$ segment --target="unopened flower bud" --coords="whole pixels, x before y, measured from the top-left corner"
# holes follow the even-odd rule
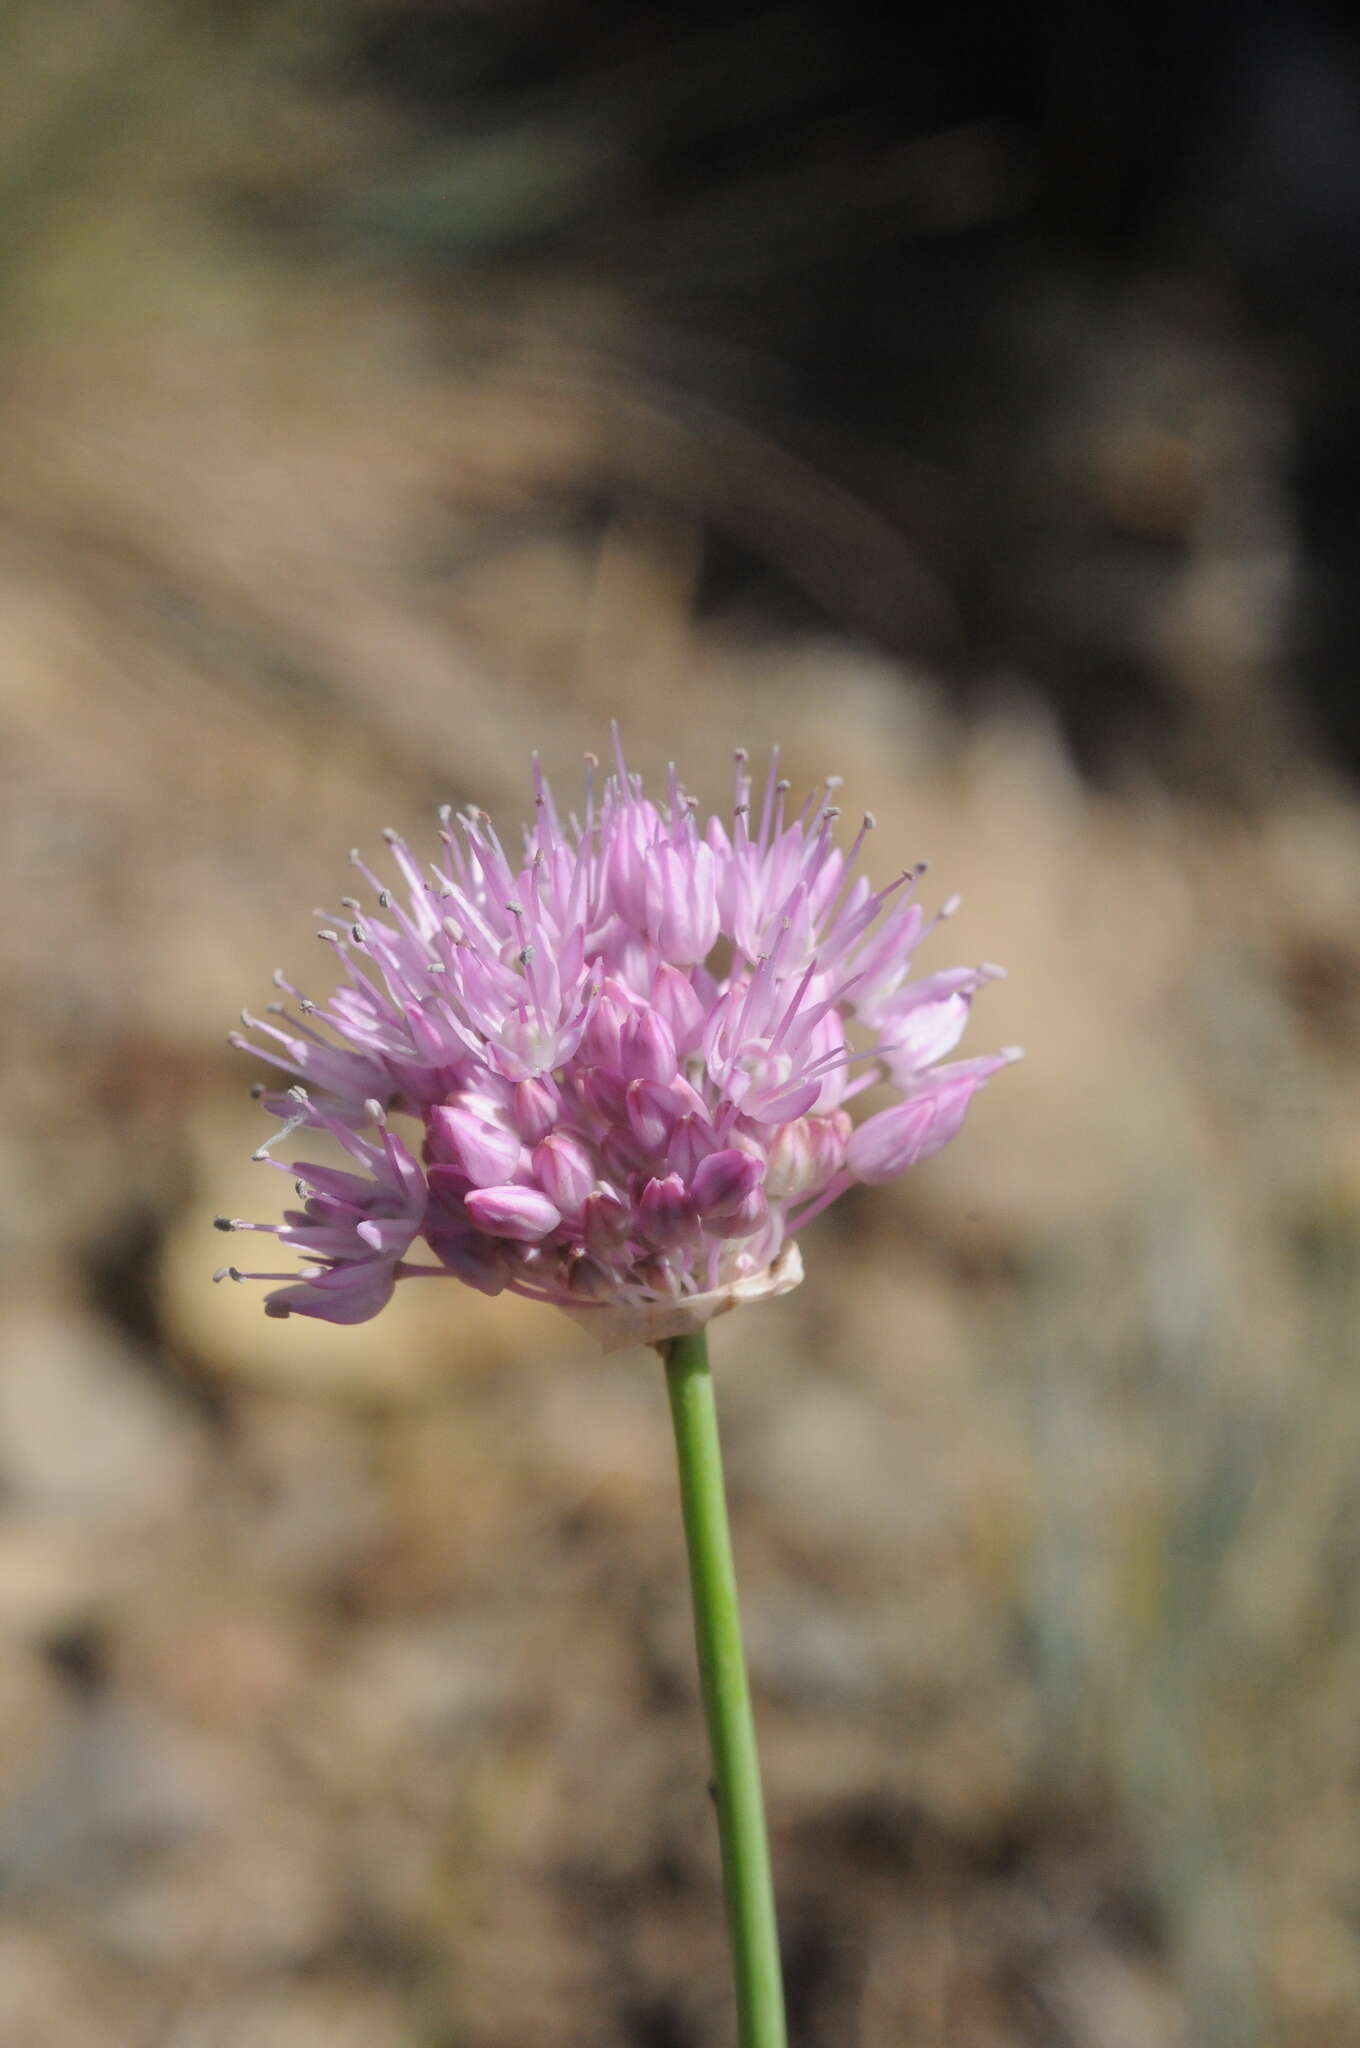
[[[551,1202],[565,1215],[577,1214],[595,1185],[596,1174],[591,1157],[579,1140],[562,1131],[553,1131],[533,1149],[532,1162],[534,1177]]]
[[[706,1014],[703,1004],[688,975],[668,962],[663,962],[655,971],[652,982],[652,1006],[654,1011],[665,1019],[671,1031],[678,1056],[683,1059],[695,1052],[701,1043]]]
[[[618,1073],[621,1068],[621,1044],[624,1027],[633,1014],[626,992],[613,980],[606,982],[587,1024],[582,1042],[583,1053],[589,1063],[611,1073]]]
[[[561,1213],[547,1196],[536,1189],[513,1186],[476,1188],[467,1196],[465,1205],[468,1216],[478,1227],[492,1235],[522,1242],[535,1242],[546,1236],[561,1223]]]
[[[669,1135],[677,1119],[673,1103],[668,1091],[656,1082],[636,1080],[629,1083],[626,1093],[626,1115],[629,1128],[637,1141],[648,1153],[659,1159],[664,1157]]]
[[[552,1090],[540,1077],[530,1077],[516,1083],[513,1094],[513,1123],[525,1145],[535,1145],[545,1137],[557,1121],[557,1107]]]
[[[646,1009],[627,1021],[621,1035],[620,1058],[621,1070],[627,1079],[666,1083],[675,1078],[677,1066],[677,1049],[670,1027],[655,1010]]]
[[[581,1228],[585,1244],[594,1253],[606,1256],[618,1250],[629,1237],[631,1210],[616,1193],[606,1188],[596,1188],[586,1199],[583,1208]]]
[[[643,1237],[657,1246],[668,1247],[691,1241],[694,1235],[696,1216],[695,1207],[678,1175],[672,1174],[661,1178],[652,1178],[644,1185],[638,1205],[639,1224]]]
[[[695,841],[679,847],[672,845],[654,847],[646,869],[646,929],[662,956],[678,966],[703,961],[716,942],[719,930],[715,864],[712,850],[703,842]]]
[[[707,1225],[711,1219],[734,1214],[762,1182],[763,1169],[759,1161],[746,1152],[733,1147],[712,1153],[699,1164],[690,1182],[690,1193],[695,1206]]]
[[[667,1145],[666,1162],[669,1171],[678,1173],[688,1186],[701,1162],[717,1149],[716,1135],[706,1118],[688,1112],[679,1118],[672,1131]]]
[[[523,1147],[517,1134],[492,1125],[461,1106],[440,1105],[431,1110],[427,1118],[427,1133],[432,1156],[441,1161],[458,1165],[474,1185],[487,1186],[504,1182],[520,1163]]]

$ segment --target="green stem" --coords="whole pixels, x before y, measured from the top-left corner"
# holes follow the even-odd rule
[[[729,1934],[736,1990],[741,2048],[785,2048],[786,2038],[775,1909],[756,1738],[743,1651],[735,1574],[727,1517],[716,1407],[704,1333],[667,1340],[657,1347],[665,1363],[677,1454],[701,1683],[713,1764]]]

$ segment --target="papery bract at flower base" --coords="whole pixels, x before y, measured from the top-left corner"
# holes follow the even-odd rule
[[[913,952],[933,928],[913,898],[923,869],[876,890],[856,869],[872,818],[843,852],[830,782],[791,819],[774,755],[756,814],[745,752],[739,754],[731,820],[699,823],[672,770],[667,803],[652,803],[621,758],[597,795],[592,762],[582,818],[562,821],[547,782],[535,768],[535,815],[512,859],[483,811],[441,812],[442,855],[425,871],[396,833],[384,834],[403,887],[391,893],[356,852],[350,859],[376,898],[370,911],[348,896],[321,935],[346,977],[322,1003],[276,976],[298,1011],[270,1005],[275,1022],[244,1018],[265,1042],[251,1045],[295,1084],[263,1099],[284,1124],[260,1154],[304,1127],[326,1130],[361,1171],[294,1164],[304,1205],[275,1226],[219,1219],[220,1228],[270,1230],[309,1260],[298,1274],[222,1275],[288,1281],[266,1299],[268,1311],[356,1323],[378,1312],[403,1278],[441,1276],[562,1306],[609,1345],[688,1332],[736,1302],[786,1290],[802,1275],[793,1234],[853,1182],[882,1182],[932,1154],[957,1133],[973,1095],[1014,1053],[937,1066],[958,1043],[975,996],[1001,969],[968,966],[910,979]],[[846,1106],[873,1083],[887,1081],[899,1098],[854,1129]],[[386,1124],[389,1116],[408,1117],[419,1157]],[[419,1236],[433,1257],[407,1257]]]

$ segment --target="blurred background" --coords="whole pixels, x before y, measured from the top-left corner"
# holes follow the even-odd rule
[[[1360,2042],[1360,1381],[1360,845],[1355,552],[1360,526],[1360,56],[1337,11],[1292,4],[933,9],[565,0],[10,0],[0,19],[0,828],[4,848],[0,1442],[0,2048],[715,2048],[731,2039],[720,1903],[663,1390],[648,1353],[601,1359],[568,1321],[516,1302],[412,1289],[363,1329],[267,1322],[246,1290],[212,1289],[213,1213],[271,1214],[249,1067],[224,1036],[278,965],[309,973],[314,917],[387,823],[423,836],[444,799],[521,814],[532,745],[565,790],[618,713],[635,764],[724,800],[733,745],[782,742],[795,784],[832,772],[878,817],[877,876],[928,855],[936,894],[966,898],[930,964],[999,957],[1012,973],[978,1005],[969,1049],[1027,1043],[953,1148],[899,1187],[844,1202],[809,1232],[805,1287],[714,1331],[798,2048],[1341,2048]]]

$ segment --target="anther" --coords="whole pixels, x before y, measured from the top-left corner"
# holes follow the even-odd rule
[[[249,1092],[250,1100],[259,1101],[267,1091],[267,1084],[263,1082],[257,1082],[250,1085]]]
[[[363,908],[358,899],[350,896],[340,897],[342,907],[357,915]]]
[[[244,1275],[233,1264],[217,1268],[212,1277],[215,1283],[227,1278],[240,1284],[244,1279]]]
[[[781,778],[776,782],[775,787],[776,792],[782,794],[787,794],[792,786],[791,781],[787,778]]]
[[[505,904],[506,913],[513,917],[520,918],[524,917],[524,907],[517,901],[511,900]]]
[[[225,1216],[216,1216],[213,1220],[213,1228],[220,1231],[229,1233],[236,1229],[237,1225],[232,1219]]]
[[[350,849],[348,857],[349,861],[352,865],[359,866],[362,862],[362,855],[361,851],[357,846]]]
[[[373,1121],[381,1125],[386,1123],[386,1112],[380,1101],[376,1098],[367,1098],[364,1104],[365,1111]]]
[[[313,1000],[305,997],[298,998],[300,1012],[305,1015],[310,1015],[316,1013],[317,1005]]]
[[[390,890],[384,888],[379,891],[378,900],[379,906],[384,909],[389,908],[391,904],[392,899]]]
[[[400,836],[396,829],[389,826],[382,828],[382,837],[389,846],[399,842]]]
[[[832,774],[824,778],[824,786],[829,792],[843,787],[844,777],[838,774]]]
[[[516,956],[518,965],[526,968],[533,960],[535,956],[535,950],[532,944],[528,944]]]
[[[340,941],[338,933],[331,929],[323,928],[316,932],[317,938],[325,942],[338,945]]]
[[[281,1016],[286,1016],[287,1012],[283,1004],[275,1002],[271,1002],[265,1005],[266,1015]]]
[[[744,746],[739,746],[734,749],[734,760],[740,765],[745,766],[749,760],[749,750]]]
[[[872,812],[866,811],[863,817],[863,828],[867,831],[876,829],[876,817]]]
[[[445,803],[440,805],[437,814],[441,825],[447,829],[451,824],[454,813],[452,804]]]
[[[366,932],[364,927],[356,922],[351,927],[351,935],[356,945],[363,947],[366,943]]]

